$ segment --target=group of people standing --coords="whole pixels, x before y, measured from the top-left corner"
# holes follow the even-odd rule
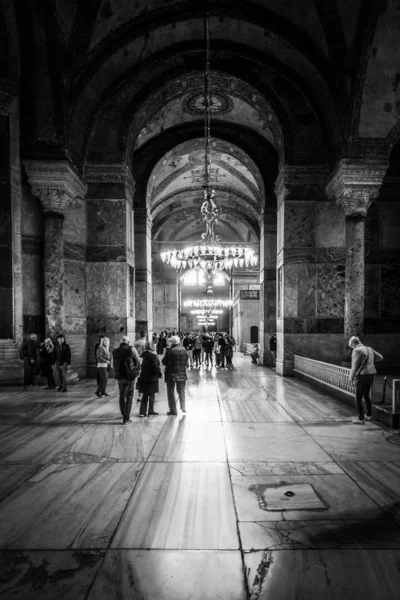
[[[24,387],[31,387],[36,385],[37,377],[41,376],[46,378],[47,384],[44,390],[58,389],[57,391],[68,392],[67,381],[67,368],[71,363],[71,353],[69,345],[65,342],[65,337],[63,333],[59,333],[54,341],[49,337],[44,340],[40,345],[37,344],[37,334],[31,334],[29,340],[21,346],[21,357],[24,361]]]
[[[235,339],[228,333],[216,332],[204,333],[198,332],[186,332],[180,335],[168,336],[166,332],[161,332],[157,339],[157,355],[163,355],[166,349],[170,344],[171,337],[178,337],[187,353],[187,369],[200,369],[202,365],[210,369],[215,366],[218,369],[233,369],[233,364],[232,360],[235,344]]]

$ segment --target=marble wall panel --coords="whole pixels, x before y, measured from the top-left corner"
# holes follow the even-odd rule
[[[364,318],[380,317],[380,286],[381,288],[380,276],[381,267],[378,265],[365,264],[365,297]]]
[[[70,260],[85,261],[86,255],[85,246],[82,244],[77,244],[64,241],[64,259]]]
[[[284,237],[284,247],[314,247],[316,239],[316,202],[294,201],[285,201],[285,208]]]
[[[97,336],[102,333],[106,333],[106,332],[118,335],[124,335],[127,330],[127,321],[126,317],[122,317],[117,315],[87,315],[87,334],[96,334]]]
[[[127,296],[128,274],[128,269],[126,263],[86,263],[86,288],[87,316],[95,316],[99,315],[126,318],[128,313],[128,300]]]
[[[86,246],[86,260],[89,262],[126,262],[126,250],[125,246],[120,245],[110,246],[104,245],[100,246]]]
[[[284,284],[283,288],[284,292],[283,305],[283,317],[298,317],[298,265],[289,264],[284,266]]]
[[[285,318],[282,330],[285,333],[342,333],[344,326],[344,319],[336,318]]]
[[[316,262],[316,248],[305,248],[297,247],[295,248],[285,248],[282,254],[283,258],[285,264],[292,263],[305,263],[307,264]]]
[[[86,245],[86,205],[84,200],[78,199],[74,199],[70,204],[65,214],[64,225],[64,243],[81,247]]]
[[[318,248],[331,247],[345,247],[345,218],[343,209],[334,202],[321,202],[317,204],[316,227],[316,244]]]
[[[365,344],[374,348],[383,355],[383,361],[378,364],[378,370],[392,369],[398,373],[400,368],[400,357],[399,353],[400,343],[400,333],[386,332],[378,332],[374,334],[365,333],[363,340]]]
[[[379,203],[381,218],[381,247],[390,248],[400,248],[400,202],[381,202]]]
[[[27,185],[23,185],[22,190],[21,221],[22,225],[21,234],[29,236],[38,237],[43,239],[44,227],[44,220],[42,211],[39,200],[30,193],[30,189]]]
[[[324,317],[334,317],[343,318],[344,314],[344,292],[345,270],[344,265],[321,264],[317,266],[317,316]]]
[[[313,359],[335,364],[341,364],[343,351],[343,333],[331,334],[285,334],[285,352],[292,356],[295,354]]]
[[[65,277],[64,282],[64,291],[65,313],[65,317],[86,317],[86,279],[85,264],[82,262],[68,260],[64,260]]]
[[[70,347],[71,353],[71,366],[73,370],[78,372],[79,376],[86,376],[87,348],[87,344],[86,333],[82,334],[71,333],[66,330],[65,333],[67,343]]]
[[[76,317],[66,316],[65,321],[65,331],[71,334],[86,334],[87,328],[87,321],[86,316],[80,317]]]
[[[384,265],[381,269],[381,313],[382,317],[400,316],[400,265],[390,266]]]
[[[44,292],[43,285],[43,261],[39,255],[23,254],[22,259],[23,291],[23,314],[38,315],[44,314],[44,300],[43,296]]]
[[[146,281],[141,281],[135,280],[135,314],[136,320],[148,321],[151,316],[152,311],[151,300],[151,285]]]
[[[371,250],[375,248],[379,248],[380,244],[381,216],[381,207],[380,203],[373,202],[368,210],[365,226],[365,253],[367,257]]]
[[[125,200],[95,200],[89,199],[87,202],[87,244],[90,246],[126,246],[126,216],[127,204]]]
[[[310,317],[314,317],[316,314],[316,265],[306,265],[302,264],[298,266],[298,316],[303,318]]]
[[[334,246],[323,248],[316,248],[316,263],[326,263],[345,264],[345,248]]]

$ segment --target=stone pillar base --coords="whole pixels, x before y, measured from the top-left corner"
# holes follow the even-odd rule
[[[276,373],[281,376],[285,376],[285,377],[289,376],[293,377],[294,375],[294,363],[293,359],[286,359],[282,360],[276,359]]]

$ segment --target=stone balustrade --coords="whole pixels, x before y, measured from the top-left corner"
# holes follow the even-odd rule
[[[346,367],[306,358],[298,355],[294,355],[294,375],[307,380],[311,379],[330,388],[335,391],[345,394],[349,397],[353,398],[354,394],[354,387],[349,378],[350,369]]]

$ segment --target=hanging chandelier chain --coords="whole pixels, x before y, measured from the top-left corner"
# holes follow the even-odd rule
[[[205,129],[205,185],[206,191],[208,194],[210,185],[211,165],[210,147],[211,141],[211,90],[210,79],[211,75],[210,70],[210,46],[209,23],[209,13],[206,11],[204,21],[205,53],[205,72],[204,83]]]

